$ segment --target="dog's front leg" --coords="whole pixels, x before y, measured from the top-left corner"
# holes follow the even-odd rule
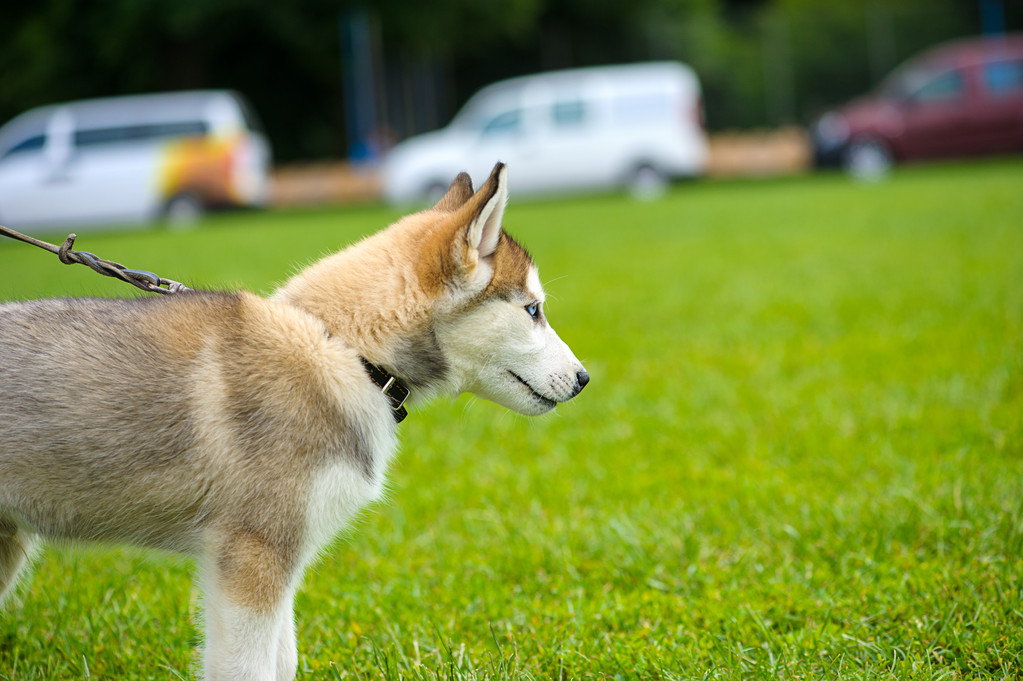
[[[206,681],[292,681],[297,665],[293,619],[294,568],[289,551],[280,544],[249,531],[221,532],[210,544],[203,565],[206,643],[203,663]]]
[[[287,597],[286,606],[282,609],[278,627],[277,672],[277,681],[291,681],[296,676],[298,660],[293,606],[294,592],[290,591]]]

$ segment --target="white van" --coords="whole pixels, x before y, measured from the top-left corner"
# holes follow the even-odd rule
[[[384,165],[384,189],[387,200],[400,203],[429,199],[441,192],[458,172],[466,170],[478,183],[498,160],[508,163],[510,189],[518,195],[545,192],[568,192],[625,187],[642,196],[662,192],[670,178],[699,176],[706,168],[707,140],[703,124],[701,89],[698,78],[690,68],[678,62],[657,62],[550,72],[498,82],[476,93],[445,129],[407,139],[391,150]]]
[[[263,205],[267,191],[271,148],[244,101],[231,91],[192,91],[88,100],[40,107],[22,114],[0,128],[0,223],[10,227],[61,226],[96,223],[167,221],[180,224],[195,221],[204,210],[214,207]]]

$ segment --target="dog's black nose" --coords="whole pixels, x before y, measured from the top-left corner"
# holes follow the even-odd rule
[[[577,376],[578,387],[576,393],[577,394],[587,385],[590,379],[588,374],[585,369],[578,371]]]

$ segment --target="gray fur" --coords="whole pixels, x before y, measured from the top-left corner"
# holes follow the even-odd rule
[[[432,328],[429,328],[403,338],[396,354],[395,366],[389,368],[411,388],[421,390],[445,381],[449,368],[448,362]]]
[[[0,334],[4,363],[0,383],[0,509],[16,509],[34,530],[55,538],[134,542],[175,551],[196,551],[196,539],[216,508],[217,483],[203,474],[205,449],[211,446],[198,435],[193,395],[186,388],[190,376],[201,369],[203,350],[215,357],[222,375],[235,447],[244,454],[240,466],[255,476],[275,467],[275,483],[295,474],[291,467],[281,468],[278,452],[308,457],[299,468],[304,474],[330,457],[346,458],[368,478],[374,474],[371,450],[354,417],[307,385],[294,385],[312,410],[298,412],[305,422],[298,422],[259,390],[266,370],[246,363],[267,351],[245,335],[237,333],[238,295],[205,293],[132,300],[50,300],[0,306]],[[151,321],[174,311],[195,319],[205,337],[217,339],[208,347],[197,346],[186,333],[183,340],[167,330],[156,332]],[[333,424],[325,434],[320,425]]]

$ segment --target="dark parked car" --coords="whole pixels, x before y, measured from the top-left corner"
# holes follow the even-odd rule
[[[1023,152],[1023,34],[950,42],[922,54],[894,70],[875,94],[851,102],[822,116],[813,126],[812,136],[817,165],[841,165],[854,174],[868,177],[884,174],[893,163],[906,160]]]

